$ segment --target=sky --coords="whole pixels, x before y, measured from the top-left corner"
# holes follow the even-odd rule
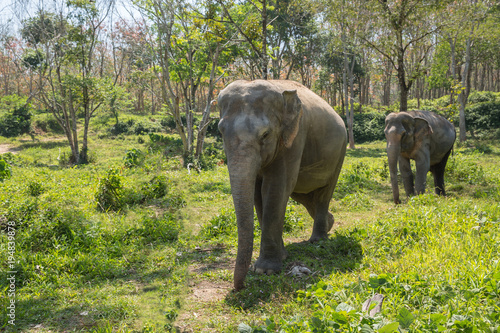
[[[61,3],[61,0],[0,0],[0,36],[5,34],[12,35],[17,35],[21,24],[21,21],[34,15],[39,7],[47,7],[57,2]],[[115,6],[116,12],[113,14],[115,19],[119,16],[126,19],[131,17],[131,13],[137,13],[131,5],[129,0],[115,0],[116,2]]]

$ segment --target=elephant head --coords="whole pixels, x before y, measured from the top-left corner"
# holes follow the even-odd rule
[[[237,220],[238,234],[238,247],[236,263],[234,274],[234,288],[238,290],[243,288],[243,283],[251,262],[253,246],[254,207],[254,200],[256,181],[259,172],[273,161],[280,151],[291,147],[298,132],[302,111],[301,102],[295,90],[280,91],[274,86],[265,81],[235,81],[222,90],[218,98],[218,106],[220,110],[220,116],[219,129],[222,135],[227,158],[230,181]]]
[[[398,181],[397,175],[398,171],[397,164],[399,159],[402,154],[409,158],[413,153],[420,148],[433,132],[429,122],[423,118],[413,116],[406,112],[390,113],[385,120],[386,127],[384,131],[387,142],[387,151],[392,191],[393,191],[393,199],[396,204],[400,204]]]

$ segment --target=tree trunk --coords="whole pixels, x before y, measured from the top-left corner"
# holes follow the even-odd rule
[[[268,71],[268,67],[267,46],[267,2],[268,1],[264,0],[262,2],[263,6],[262,11],[262,78],[267,81],[268,77],[267,73]]]
[[[469,71],[471,59],[471,53],[472,35],[474,31],[474,27],[472,27],[471,33],[467,40],[466,45],[466,57],[464,69],[464,72],[462,76],[462,87],[469,87],[464,90],[466,91],[462,90],[459,96],[460,103],[459,120],[459,130],[460,128],[459,138],[460,142],[465,142],[467,138],[466,133],[465,111],[465,107],[467,102],[468,96],[468,91],[470,91],[470,80],[468,80],[470,75]]]
[[[350,122],[349,120],[350,125],[349,136],[349,148],[351,149],[355,149],[355,145],[353,131],[353,124],[354,118],[353,120],[354,110],[354,73],[353,73],[355,62],[355,58],[353,54],[352,58],[352,62],[351,67],[349,70],[349,81],[351,98],[350,99],[350,110],[349,114]]]

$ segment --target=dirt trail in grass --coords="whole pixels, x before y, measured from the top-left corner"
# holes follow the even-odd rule
[[[219,315],[214,319],[214,309],[220,307],[223,300],[231,291],[232,287],[232,281],[223,281],[220,279],[212,279],[202,275],[207,272],[220,272],[224,270],[234,270],[235,260],[222,260],[217,263],[194,265],[190,267],[189,272],[193,279],[190,283],[190,291],[187,298],[184,301],[184,309],[180,314],[175,323],[175,326],[179,332],[185,333],[196,332],[212,332],[210,323],[214,320],[225,320]]]
[[[0,144],[0,154],[9,153],[9,152],[15,154],[19,151],[20,151],[20,149],[9,144]]]

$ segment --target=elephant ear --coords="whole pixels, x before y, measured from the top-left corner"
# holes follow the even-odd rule
[[[290,148],[298,132],[299,128],[299,122],[302,115],[302,105],[296,90],[285,90],[282,94],[284,101],[284,105],[282,123],[281,130],[282,128],[282,143],[286,148]]]
[[[428,122],[428,121],[423,118],[417,117],[415,117],[415,136],[417,140],[418,140],[433,133],[433,132],[432,128]]]

